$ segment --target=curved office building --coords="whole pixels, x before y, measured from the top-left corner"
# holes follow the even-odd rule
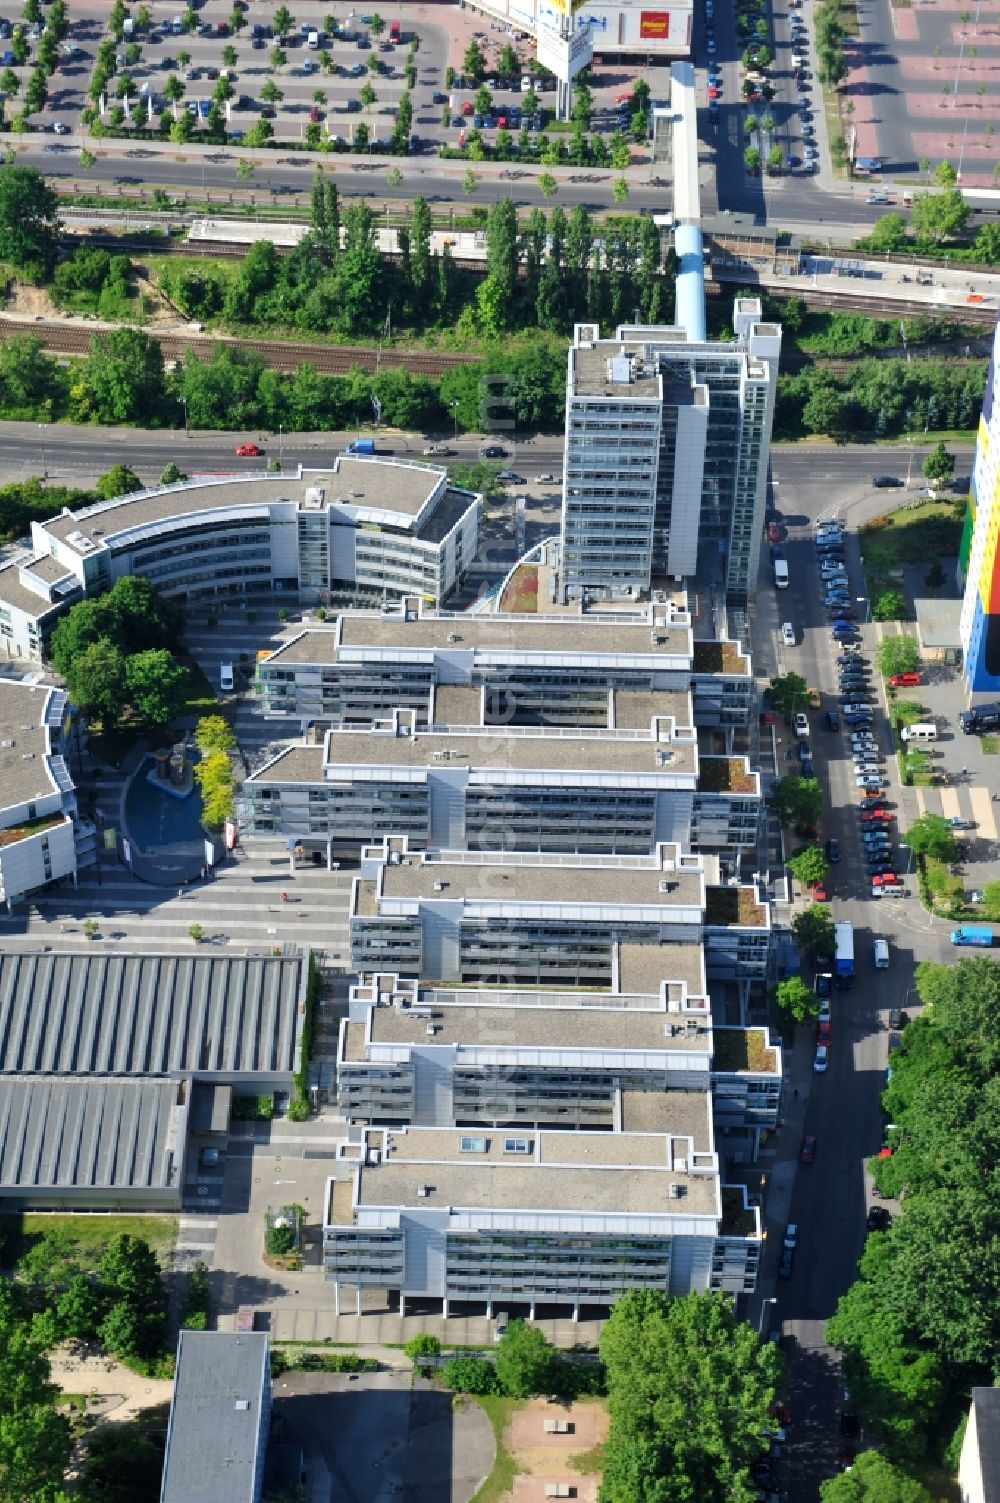
[[[403,460],[339,456],[327,468],[270,476],[199,478],[174,486],[140,492],[32,525],[32,550],[0,572],[0,638],[8,655],[39,658],[57,617],[72,601],[107,590],[122,575],[143,575],[168,597],[196,601],[279,594],[310,604],[378,606],[414,594],[436,607],[459,585],[478,548],[480,496],[450,486],[445,470]]]

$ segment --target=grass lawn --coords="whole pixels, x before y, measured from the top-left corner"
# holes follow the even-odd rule
[[[1000,754],[1000,738],[992,736],[983,736],[981,739],[981,749],[985,755],[995,755]]]
[[[181,714],[186,717],[191,716],[196,718],[221,712],[220,702],[209,680],[195,661],[185,656],[182,660],[190,675],[188,692]]]
[[[496,1503],[512,1490],[513,1482],[517,1470],[514,1457],[507,1451],[503,1443],[504,1431],[512,1413],[522,1406],[522,1401],[492,1395],[470,1398],[466,1401],[476,1403],[486,1412],[493,1428],[496,1445],[496,1454],[492,1471],[472,1498],[471,1503]]]
[[[931,563],[958,555],[965,512],[964,499],[954,498],[930,499],[918,506],[903,506],[873,520],[861,529],[863,560],[869,594],[875,596],[895,582],[894,574],[903,564]]]
[[[178,1218],[170,1216],[80,1214],[46,1214],[25,1213],[0,1216],[0,1243],[3,1247],[3,1263],[11,1267],[44,1233],[57,1234],[71,1244],[81,1261],[96,1266],[105,1248],[116,1236],[125,1233],[140,1237],[147,1242],[163,1262],[171,1256],[177,1240]]]

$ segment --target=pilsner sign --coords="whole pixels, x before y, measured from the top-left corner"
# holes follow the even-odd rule
[[[641,11],[640,16],[639,35],[641,40],[666,40],[669,35],[669,12],[661,12]]]

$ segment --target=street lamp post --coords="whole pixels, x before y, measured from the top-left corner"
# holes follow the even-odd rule
[[[38,427],[41,456],[42,480],[47,479],[47,465],[44,438],[44,432],[45,424],[39,422]]]
[[[770,1307],[778,1303],[777,1297],[772,1296],[762,1300],[759,1320],[758,1325],[758,1335],[763,1340],[764,1332],[765,1317]]]
[[[279,464],[279,472],[281,472],[283,467],[282,462],[283,425],[279,422],[279,452],[278,456]]]
[[[459,404],[458,400],[452,400],[449,405],[452,411],[454,422],[454,439],[457,443],[458,433],[458,420],[457,413]]]
[[[906,851],[907,855],[907,867],[904,875],[908,877],[911,873],[912,867],[912,857],[913,855],[912,848],[906,845],[901,844],[897,847],[901,851]]]
[[[870,624],[871,620],[871,605],[869,597],[855,597],[856,603],[865,605],[865,620],[864,624]]]
[[[181,399],[184,412],[185,438],[189,438],[188,404],[186,398]]]

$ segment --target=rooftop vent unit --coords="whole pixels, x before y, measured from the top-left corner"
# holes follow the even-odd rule
[[[433,1193],[434,1187],[431,1185],[423,1184],[417,1187],[417,1194],[419,1198],[427,1198]]]
[[[235,1402],[235,1410],[241,1412],[248,1412],[251,1407],[250,1400],[246,1399],[237,1399]]]
[[[436,892],[441,892],[447,889],[449,885],[448,881],[436,880],[433,885],[433,890]]]
[[[675,1171],[681,1173],[688,1173],[688,1162],[686,1157],[679,1157],[675,1159],[674,1164]]]
[[[677,889],[678,882],[667,879],[660,879],[658,886],[661,893],[670,893]]]
[[[460,634],[456,632],[450,632],[447,639],[449,643],[459,643],[462,639]]]
[[[680,1199],[682,1194],[682,1187],[675,1182],[670,1182],[668,1193],[670,1199],[675,1200]]]

